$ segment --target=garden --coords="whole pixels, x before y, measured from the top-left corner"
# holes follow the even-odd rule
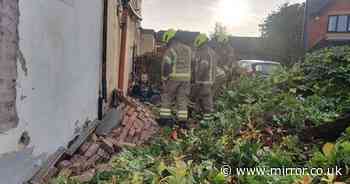
[[[350,47],[341,47],[328,48],[307,54],[303,61],[295,64],[266,78],[243,76],[227,85],[221,95],[216,98],[216,105],[215,120],[211,122],[199,122],[196,128],[188,130],[166,127],[161,128],[159,135],[143,146],[126,148],[112,158],[109,163],[113,170],[97,173],[88,184],[157,184],[161,183],[176,184],[204,183],[213,184],[345,184],[350,183]],[[278,171],[277,168],[304,168],[305,172],[301,173],[237,173],[238,168],[262,168],[266,171]],[[74,179],[59,176],[51,182],[57,184],[79,184]],[[311,173],[312,168],[325,171],[336,168],[340,170],[340,174],[336,172]]]

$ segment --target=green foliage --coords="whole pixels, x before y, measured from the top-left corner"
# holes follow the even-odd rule
[[[72,179],[66,177],[60,176],[58,176],[58,177],[51,181],[50,183],[53,184],[80,184],[80,183]]]
[[[340,142],[336,144],[336,153],[337,163],[343,166],[350,166],[350,156],[349,158],[350,152],[350,141],[343,141],[345,142]]]
[[[243,177],[240,177],[240,183],[255,184],[260,184],[264,183],[269,184],[295,184],[298,179],[299,181],[300,177],[301,176],[247,176]]]
[[[315,94],[321,96],[334,98],[333,101],[337,104],[340,111],[350,110],[349,96],[350,86],[350,47],[347,46],[343,47],[338,47],[328,48],[308,54],[305,60],[304,69],[306,75],[305,79],[307,88],[311,90]]]
[[[321,147],[317,142],[311,145],[306,144],[300,140],[297,135],[306,126],[317,125],[334,120],[348,109],[349,99],[349,60],[350,47],[341,47],[319,51],[308,55],[305,63],[278,72],[266,79],[258,77],[243,77],[230,85],[217,100],[215,116],[216,120],[203,125],[199,128],[182,132],[175,141],[169,138],[173,128],[164,128],[161,135],[155,138],[148,147],[126,149],[112,159],[110,163],[113,167],[113,171],[109,172],[98,173],[90,184],[96,184],[111,183],[113,177],[118,183],[175,184],[189,183],[218,184],[229,183],[234,178],[236,182],[247,184],[258,184],[262,183],[277,184],[293,184],[297,183],[310,184],[313,178],[303,178],[303,176],[245,176],[225,177],[219,170],[224,165],[245,168],[279,168],[312,167],[331,168],[336,166],[344,168],[350,168],[350,127],[345,131],[343,136],[334,143],[327,143]],[[54,184],[79,184],[67,178],[57,177]],[[322,179],[332,182],[338,178],[333,178],[315,177],[315,182],[320,183]]]
[[[307,119],[312,121],[313,123],[314,121],[317,126],[320,122],[330,122],[335,120],[339,115],[338,113],[336,99],[332,98],[322,98],[321,96],[315,95],[311,95],[313,96],[306,97],[304,102],[306,114],[307,114],[306,117]]]

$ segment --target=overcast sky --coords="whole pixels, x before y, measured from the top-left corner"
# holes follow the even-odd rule
[[[262,23],[264,18],[271,12],[276,9],[284,3],[288,2],[293,3],[306,1],[304,0],[143,0],[143,28],[150,28],[158,30],[172,28],[185,30],[198,31],[209,33],[214,29],[215,22],[221,22],[225,24],[233,35],[242,36],[260,36],[258,25]]]

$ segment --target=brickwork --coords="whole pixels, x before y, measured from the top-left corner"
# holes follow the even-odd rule
[[[0,0],[0,133],[16,127],[18,123],[18,120],[16,110],[16,85],[17,70],[16,65],[18,46],[18,21],[19,15],[18,4],[18,0]]]
[[[350,1],[346,0],[335,0],[330,6],[325,9],[321,13],[318,17],[312,17],[307,21],[309,21],[307,26],[308,34],[308,47],[311,48],[315,46],[318,42],[326,38],[328,26],[328,16],[330,15],[345,14],[349,14],[350,12]]]

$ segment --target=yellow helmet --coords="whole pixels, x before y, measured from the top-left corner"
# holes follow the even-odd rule
[[[168,43],[169,41],[175,37],[177,31],[173,29],[170,29],[164,33],[162,40],[164,43]]]
[[[195,42],[194,43],[195,47],[199,47],[203,45],[204,44],[209,41],[209,39],[207,35],[202,33],[200,34],[195,38]]]

